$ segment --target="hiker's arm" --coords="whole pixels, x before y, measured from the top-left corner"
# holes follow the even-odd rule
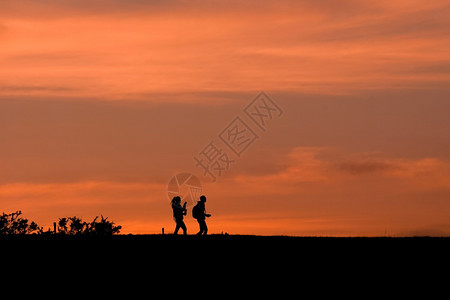
[[[180,212],[184,214],[186,214],[187,210],[187,209],[179,205],[178,205],[174,207],[176,208],[175,209]]]

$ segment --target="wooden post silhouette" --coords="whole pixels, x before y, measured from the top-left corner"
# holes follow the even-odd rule
[[[53,222],[54,232],[56,235],[56,222]]]
[[[164,226],[162,229],[162,235],[164,235]]]

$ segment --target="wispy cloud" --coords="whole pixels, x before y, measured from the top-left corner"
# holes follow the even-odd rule
[[[39,86],[66,86],[77,90],[73,96],[110,100],[130,100],[153,101],[142,96],[151,93],[210,91],[235,92],[265,90],[292,91],[325,94],[350,93],[368,89],[390,89],[410,87],[426,88],[435,83],[441,83],[450,81],[448,72],[432,72],[432,66],[448,62],[448,31],[450,8],[438,1],[418,2],[416,7],[407,3],[342,1],[338,10],[335,2],[323,2],[312,4],[306,1],[265,1],[254,4],[244,4],[240,2],[130,1],[90,1],[73,3],[73,1],[15,1],[7,3],[0,13],[8,29],[8,38],[4,40],[0,57],[2,61],[1,84],[7,86],[21,86],[24,82]],[[428,73],[414,72],[414,68],[428,68]],[[47,96],[62,95],[57,91],[48,90]],[[21,94],[33,96],[33,92],[24,90]],[[1,95],[8,96],[10,91],[2,90]]]
[[[238,175],[236,181],[246,184],[254,182],[271,189],[270,185],[285,185],[290,183],[315,182],[330,182],[334,183],[349,180],[346,174],[355,178],[364,178],[365,175],[371,175],[383,178],[387,180],[394,178],[411,181],[411,185],[416,187],[432,185],[436,187],[450,187],[450,162],[442,159],[432,157],[426,158],[415,159],[380,157],[368,157],[362,153],[357,155],[355,154],[342,157],[342,154],[333,154],[334,149],[327,147],[295,147],[285,159],[285,168],[275,173],[256,176]]]

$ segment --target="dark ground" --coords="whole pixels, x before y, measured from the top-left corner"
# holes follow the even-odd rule
[[[47,271],[53,274],[64,274],[62,278],[73,273],[80,273],[83,280],[94,280],[98,277],[116,281],[133,280],[150,281],[156,278],[166,283],[171,280],[178,280],[180,285],[185,278],[195,282],[209,280],[217,283],[219,279],[244,282],[253,278],[266,278],[270,282],[279,278],[289,282],[291,287],[304,284],[305,280],[316,283],[322,283],[325,278],[329,281],[347,280],[350,285],[354,280],[367,281],[368,276],[379,278],[385,283],[388,277],[395,281],[402,276],[418,277],[438,274],[437,270],[446,270],[450,252],[450,238],[428,237],[405,237],[401,238],[381,237],[349,237],[345,238],[229,235],[190,236],[156,235],[118,235],[105,238],[26,235],[28,236],[0,236],[0,251],[3,265],[10,263],[16,266],[10,270],[19,272],[17,277]],[[351,282],[346,279],[350,273],[352,277]]]
[[[187,235],[188,236],[167,234],[133,235],[132,234],[124,235],[120,234],[106,237],[98,236],[48,235],[0,235],[0,243],[4,244],[13,244],[19,242],[31,242],[37,245],[41,242],[62,242],[76,243],[89,242],[108,243],[111,245],[129,244],[152,245],[157,246],[172,245],[199,244],[203,245],[208,244],[214,244],[222,246],[243,244],[276,245],[283,246],[287,245],[292,246],[309,246],[313,247],[332,246],[382,246],[395,247],[426,246],[430,247],[439,246],[450,246],[450,237],[430,237],[426,236],[414,237],[320,237],[308,236],[304,237],[294,236],[274,236],[240,235],[214,234],[205,236]]]
[[[28,235],[0,236],[0,244],[3,249],[10,247],[64,247],[68,249],[75,248],[91,247],[91,249],[104,249],[108,247],[114,249],[125,248],[129,250],[133,249],[138,252],[143,250],[154,251],[160,250],[175,251],[184,251],[197,249],[204,252],[225,250],[247,252],[255,251],[259,253],[269,250],[276,252],[310,252],[314,255],[318,252],[330,252],[328,253],[363,251],[370,252],[377,251],[381,254],[385,252],[392,253],[405,251],[405,253],[422,253],[430,251],[437,253],[446,250],[450,250],[450,237],[304,237],[282,236],[226,235],[216,235],[200,236],[190,235],[186,236],[180,235],[175,236],[170,234],[162,235],[133,235],[117,235],[106,237],[50,235]]]
[[[282,235],[278,236],[245,235],[223,234],[210,234],[206,236],[188,235],[185,236],[181,234],[176,235],[170,234],[139,234],[135,235],[131,234],[121,234],[104,237],[99,236],[71,235],[52,234],[46,235],[29,234],[27,235],[0,235],[0,241],[26,240],[30,241],[45,240],[100,240],[123,241],[145,241],[149,242],[162,241],[236,241],[287,242],[298,242],[302,241],[315,242],[322,242],[326,241],[331,242],[343,241],[352,242],[365,242],[369,241],[376,242],[404,242],[408,243],[415,242],[434,242],[443,243],[450,242],[450,237],[436,237],[424,236],[402,237],[337,237],[315,236],[286,236]]]

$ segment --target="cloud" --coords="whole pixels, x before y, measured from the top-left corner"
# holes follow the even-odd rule
[[[251,193],[256,190],[260,193],[277,193],[288,194],[292,193],[293,189],[296,190],[298,184],[305,183],[310,183],[327,182],[330,178],[330,174],[327,172],[328,168],[328,163],[318,158],[316,155],[325,149],[320,147],[295,147],[284,159],[284,168],[274,173],[259,175],[247,175],[241,174],[236,176],[231,180],[238,186],[242,186],[238,191],[248,191]]]
[[[450,5],[435,3],[430,6],[421,6],[417,9],[409,7],[404,7],[400,10],[388,4],[376,4],[372,7],[366,5],[360,13],[352,15],[345,19],[341,20],[334,26],[330,26],[328,31],[324,31],[323,35],[319,35],[319,39],[333,40],[343,42],[353,40],[378,42],[398,37],[415,39],[426,38],[433,36],[441,36],[448,33],[448,15],[450,11]]]
[[[11,205],[23,202],[39,206],[46,205],[66,205],[85,206],[112,203],[118,201],[125,201],[128,199],[123,199],[124,196],[129,199],[137,194],[141,193],[141,197],[145,192],[149,194],[157,192],[164,191],[165,185],[152,183],[130,182],[113,182],[88,181],[84,182],[60,183],[48,183],[44,184],[34,183],[13,183],[0,185],[0,197],[4,206],[7,202]],[[137,197],[134,202],[142,200]],[[145,197],[145,201],[149,201],[148,197]]]
[[[395,180],[400,181],[409,186],[409,188],[418,190],[429,189],[450,188],[450,162],[446,160],[431,157],[431,158],[410,159],[400,158],[388,158],[368,159],[364,160],[360,159],[335,164],[337,170],[355,177],[361,177],[368,176],[382,178],[386,180]]]
[[[450,62],[446,60],[440,62],[427,64],[428,65],[418,66],[411,68],[411,71],[419,73],[432,74],[438,74],[436,73],[445,74],[450,74]]]
[[[233,178],[233,182],[243,187],[239,191],[245,190],[252,191],[258,190],[262,193],[272,193],[291,194],[309,184],[316,186],[329,186],[353,184],[359,181],[365,185],[370,184],[371,179],[375,186],[384,184],[388,186],[393,183],[402,185],[408,188],[410,193],[414,191],[418,192],[435,189],[450,188],[450,161],[437,158],[424,158],[416,159],[392,158],[374,157],[363,158],[365,153],[349,155],[345,157],[334,148],[326,147],[295,147],[284,159],[285,167],[273,173],[261,175],[240,174]]]
[[[14,86],[0,86],[0,93],[3,92],[8,92],[13,94],[16,93],[42,92],[63,92],[65,93],[77,90],[73,87],[55,86],[49,86],[27,85],[16,85]]]
[[[343,162],[338,164],[338,168],[343,171],[352,174],[356,175],[360,175],[376,173],[392,170],[396,168],[396,166],[392,164],[387,162],[381,161],[367,160],[369,161],[363,161]]]
[[[170,16],[182,14],[187,14],[194,16],[209,14],[213,14],[233,13],[238,14],[242,11],[252,11],[259,14],[265,14],[273,12],[275,10],[284,10],[289,7],[300,7],[298,2],[290,0],[286,0],[281,3],[276,3],[272,0],[263,0],[256,3],[245,3],[236,0],[226,1],[207,1],[203,0],[197,1],[169,0],[156,0],[152,1],[138,0],[123,1],[119,0],[102,0],[80,1],[61,0],[57,1],[53,0],[47,0],[38,2],[30,0],[22,0],[18,1],[4,3],[0,15],[8,16],[44,18],[64,18],[68,16],[92,15],[96,16],[115,15],[160,15],[162,14]]]
[[[75,2],[67,0],[56,1],[52,0],[46,0],[37,2],[29,0],[22,0],[18,1],[2,3],[2,10],[1,15],[6,16],[20,16],[24,18],[29,17],[40,18],[38,17],[63,18],[68,16],[92,14],[100,15],[103,14],[120,13],[118,12],[126,13],[132,11],[138,11],[144,9],[161,11],[166,7],[171,7],[174,1],[144,1],[134,0],[125,2],[116,0],[105,0],[79,1]]]
[[[288,91],[323,94],[347,94],[369,89],[428,88],[437,84],[444,86],[449,79],[442,71],[415,72],[414,68],[431,66],[447,61],[449,8],[436,2],[422,3],[416,7],[402,3],[398,4],[346,1],[340,2],[338,10],[334,2],[280,1],[261,1],[249,3],[237,1],[107,1],[11,1],[4,3],[1,13],[3,22],[8,28],[8,42],[2,45],[0,78],[2,86],[57,86],[75,89],[69,96],[76,98],[91,98],[107,100],[152,101],[151,94],[178,93],[186,95],[200,91],[215,93],[201,102],[227,101],[217,93],[236,93],[261,90]],[[62,91],[49,90],[40,92],[23,90],[20,95],[34,97],[45,95],[52,97],[62,97]],[[0,96],[16,96],[20,91],[2,90]]]

